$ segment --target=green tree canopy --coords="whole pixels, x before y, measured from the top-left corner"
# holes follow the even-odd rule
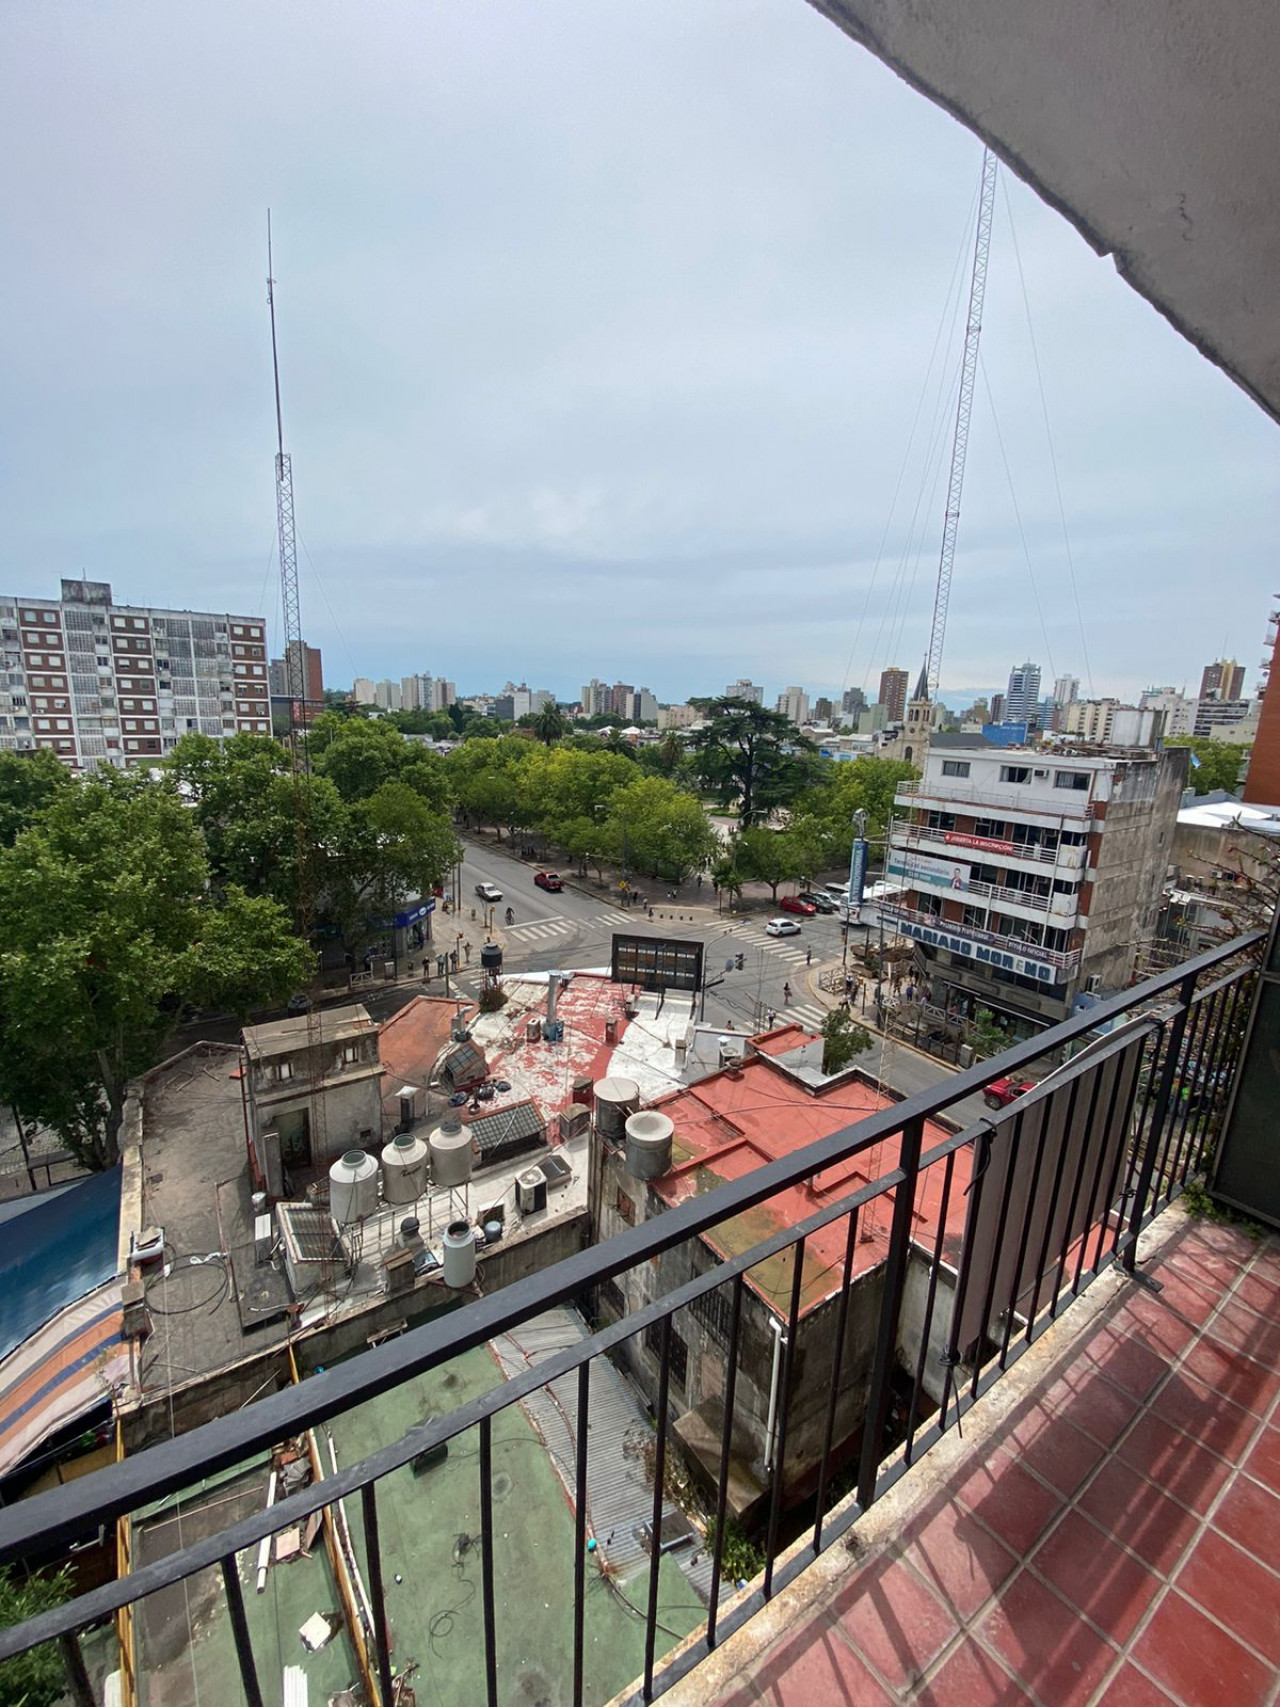
[[[1165,743],[1169,747],[1188,746],[1197,763],[1189,760],[1188,785],[1200,795],[1220,790],[1238,794],[1240,770],[1247,757],[1247,750],[1244,745],[1198,737],[1175,737]]]
[[[19,832],[32,824],[72,780],[69,771],[53,752],[46,749],[37,749],[28,753],[0,752],[0,846],[11,846]]]
[[[49,1707],[70,1691],[64,1661],[56,1643],[48,1642],[0,1663],[0,1707]],[[54,1574],[19,1577],[10,1567],[0,1568],[0,1628],[7,1628],[63,1605],[72,1593],[70,1573],[66,1568]]]
[[[827,1075],[837,1073],[857,1056],[873,1048],[873,1040],[869,1031],[854,1020],[848,1008],[841,1006],[828,1012],[822,1026],[823,1049],[822,1072]]]
[[[292,936],[285,912],[268,902],[255,914],[253,941],[247,938],[241,897],[229,897],[233,911],[224,928],[213,923],[219,901],[208,889],[209,866],[197,824],[172,783],[110,773],[61,792],[53,805],[0,856],[0,1091],[20,1114],[50,1125],[88,1166],[114,1163],[127,1081],[161,1059],[175,1023],[189,1001],[256,1005],[306,981],[312,964],[309,951]]]
[[[704,725],[691,733],[690,749],[698,776],[728,806],[737,802],[740,823],[745,830],[767,820],[775,808],[789,806],[813,779],[813,768],[807,761],[815,752],[812,743],[782,714],[749,701],[726,696],[708,701],[691,701],[703,710]]]

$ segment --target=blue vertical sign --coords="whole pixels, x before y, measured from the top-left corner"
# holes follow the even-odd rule
[[[865,839],[855,838],[852,844],[849,879],[849,909],[855,910],[861,907],[863,901],[868,855],[868,844]]]

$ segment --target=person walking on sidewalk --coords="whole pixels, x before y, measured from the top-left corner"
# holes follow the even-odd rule
[[[792,994],[791,988],[788,982],[784,982],[783,989],[784,1005],[790,1005]]]
[[[806,950],[806,967],[810,966],[812,961],[812,948],[809,946]]]

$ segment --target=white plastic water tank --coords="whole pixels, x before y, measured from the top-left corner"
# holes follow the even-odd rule
[[[399,1134],[382,1150],[383,1190],[387,1203],[398,1206],[414,1203],[426,1191],[428,1171],[428,1148],[421,1138],[408,1134]]]
[[[373,1156],[359,1150],[348,1150],[329,1169],[331,1215],[341,1228],[374,1213],[378,1202],[378,1165]]]
[[[470,1133],[456,1115],[446,1118],[440,1127],[430,1134],[429,1141],[432,1174],[435,1184],[440,1187],[452,1187],[464,1184],[470,1180],[472,1171],[472,1141]]]
[[[636,1110],[640,1099],[639,1086],[629,1078],[612,1076],[597,1081],[594,1090],[597,1129],[605,1140],[612,1143],[622,1143],[626,1118]]]
[[[658,1111],[642,1111],[629,1116],[625,1123],[625,1163],[628,1174],[638,1180],[655,1179],[668,1172],[671,1166],[674,1125],[669,1117]]]
[[[464,1289],[473,1282],[476,1268],[476,1248],[474,1230],[468,1222],[460,1220],[447,1225],[443,1240],[443,1277],[446,1285],[453,1289]]]

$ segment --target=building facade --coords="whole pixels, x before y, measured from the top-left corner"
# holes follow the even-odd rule
[[[1245,673],[1244,667],[1233,659],[1222,659],[1206,665],[1201,674],[1200,700],[1213,700],[1236,701],[1242,699]]]
[[[907,670],[892,667],[884,670],[881,674],[879,686],[878,703],[885,707],[887,723],[900,723],[904,721],[909,681]]]
[[[740,679],[724,688],[725,697],[745,700],[758,704],[763,704],[763,687],[745,679]]]
[[[1249,744],[1255,739],[1259,724],[1258,709],[1252,700],[1201,699],[1196,709],[1193,732],[1196,737]]]
[[[1068,673],[1055,678],[1052,694],[1053,703],[1060,708],[1064,708],[1079,698],[1079,679]]]
[[[1163,713],[1164,720],[1163,733],[1166,739],[1188,737],[1193,734],[1198,704],[1171,686],[1150,688],[1141,695],[1139,703],[1141,709],[1159,711]]]
[[[1027,661],[1011,670],[1005,696],[1004,721],[1025,722],[1030,727],[1038,727],[1040,716],[1040,696],[1041,670],[1039,665]]]
[[[658,707],[656,720],[659,731],[688,728],[698,721],[699,713],[693,706],[685,704]]]
[[[63,580],[60,600],[0,597],[0,628],[5,674],[0,699],[0,750],[52,750],[73,770],[91,772],[105,765],[126,769],[167,755],[183,735],[197,732],[220,740],[237,733],[271,734],[271,716],[265,624],[263,618],[116,605],[108,583]]]
[[[920,782],[899,785],[888,871],[907,887],[900,904],[881,909],[887,922],[918,945],[917,968],[935,1004],[968,1015],[986,1006],[1024,1035],[1069,1016],[1078,996],[1121,990],[1134,972],[1136,946],[1154,934],[1187,767],[1186,749],[1105,754],[1071,750],[995,749],[978,737],[940,736],[928,752]]]
[[[799,686],[788,686],[777,698],[776,709],[798,727],[809,721],[810,707],[808,694]]]

